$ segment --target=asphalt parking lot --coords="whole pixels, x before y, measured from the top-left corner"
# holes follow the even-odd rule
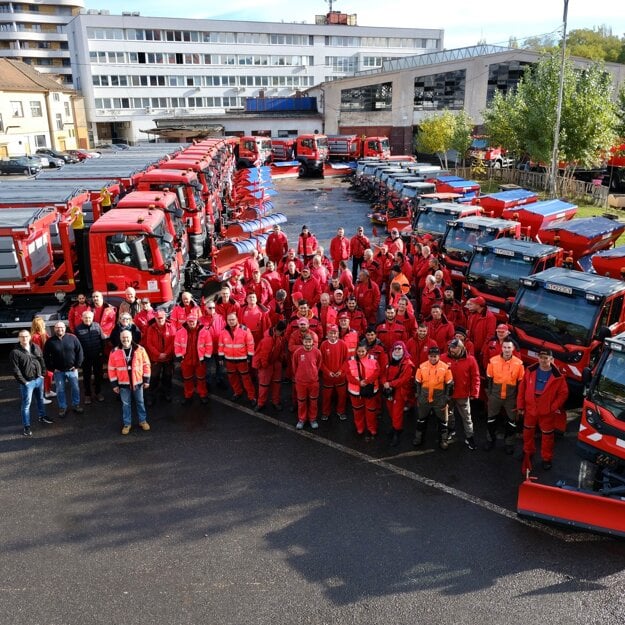
[[[18,625],[119,624],[364,623],[511,623],[621,623],[625,617],[625,543],[619,540],[518,519],[515,509],[521,464],[501,449],[471,452],[455,441],[446,453],[437,448],[432,426],[424,446],[416,452],[410,443],[414,422],[411,416],[399,449],[388,446],[388,418],[382,417],[380,439],[370,443],[356,437],[351,422],[332,418],[315,433],[297,431],[285,400],[285,411],[258,413],[230,401],[226,393],[212,394],[209,406],[160,403],[149,410],[150,433],[134,428],[128,437],[119,436],[120,406],[107,388],[105,403],[87,406],[83,415],[71,414],[46,428],[35,421],[32,440],[21,437],[16,383],[9,376],[6,347],[0,351],[0,497],[3,576],[0,622]],[[285,230],[292,242],[305,222],[326,246],[340,224],[349,236],[364,219],[367,206],[353,199],[339,180],[295,180],[280,182],[276,208],[290,216]],[[540,481],[575,480],[577,462],[574,451],[576,421],[572,419],[567,435],[557,440],[554,467],[550,473],[535,472]],[[476,412],[477,440],[484,441],[485,423]]]

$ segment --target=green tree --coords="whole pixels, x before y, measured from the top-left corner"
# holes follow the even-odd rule
[[[446,110],[440,114],[430,116],[420,122],[416,140],[416,147],[418,152],[422,152],[428,154],[436,154],[443,167],[447,169],[447,152],[451,149],[454,137],[455,129],[455,117],[450,111]]]
[[[596,61],[613,62],[619,62],[619,58],[623,49],[625,41],[613,35],[611,29],[604,25],[590,29],[582,29],[572,30],[567,37],[567,49],[571,56],[578,56]]]
[[[616,108],[616,113],[618,120],[615,130],[618,137],[625,140],[625,84],[620,90],[618,94]]]
[[[474,122],[468,114],[463,110],[454,116],[454,131],[451,144],[451,149],[456,150],[463,164],[464,164],[467,153],[471,145],[473,129],[475,125]]]

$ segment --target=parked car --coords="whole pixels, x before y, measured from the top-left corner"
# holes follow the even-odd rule
[[[36,155],[43,155],[49,157],[60,158],[66,163],[75,163],[79,162],[79,158],[67,152],[59,151],[48,148],[40,148],[36,150]]]
[[[96,150],[100,152],[118,152],[128,150],[129,146],[126,144],[98,143],[95,147]]]
[[[75,156],[81,161],[92,158],[100,158],[101,155],[97,152],[79,149],[71,149],[66,151],[71,155]]]
[[[41,154],[37,154],[33,155],[28,155],[25,157],[33,162],[39,162],[42,168],[59,168],[65,166],[65,161],[62,159],[54,157]]]
[[[16,157],[14,158],[10,158],[6,160],[0,160],[0,174],[11,174],[34,175],[40,172],[41,168],[40,164],[31,162],[30,160],[25,157]]]

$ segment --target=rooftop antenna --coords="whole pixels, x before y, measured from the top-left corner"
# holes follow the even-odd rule
[[[331,13],[333,10],[333,4],[334,0],[325,0],[325,2],[327,2],[329,6],[329,12]]]

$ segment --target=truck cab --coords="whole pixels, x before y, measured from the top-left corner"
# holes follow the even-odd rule
[[[326,135],[316,134],[305,134],[297,137],[294,144],[295,160],[300,161],[300,172],[302,176],[318,176],[323,177],[323,171],[324,163],[328,160],[329,154],[327,139]]]
[[[520,235],[520,222],[475,215],[454,220],[448,222],[446,231],[442,238],[440,249],[446,265],[451,273],[452,279],[463,281],[475,246],[485,241],[508,237],[518,239]]]
[[[483,136],[477,136],[473,138],[469,151],[469,158],[473,167],[481,162],[487,167],[495,169],[500,169],[506,167],[512,167],[514,163],[514,159],[508,156],[507,151],[503,148],[499,146],[492,146],[488,138]]]
[[[475,246],[466,271],[466,289],[470,297],[482,297],[486,300],[488,308],[502,321],[507,321],[506,307],[512,304],[518,291],[520,279],[549,268],[561,266],[563,261],[563,250],[555,246],[511,238],[501,238],[496,240],[482,242]]]
[[[448,222],[473,215],[481,215],[481,207],[448,202],[439,202],[432,204],[419,205],[413,220],[413,236],[416,237],[417,242],[440,242],[446,230]]]
[[[388,159],[390,156],[390,143],[388,137],[379,136],[337,135],[330,135],[327,137],[329,153],[329,159],[333,161],[352,161],[362,158],[371,158]]]
[[[242,168],[257,167],[268,164],[271,160],[272,156],[272,141],[269,137],[255,136],[244,136],[240,138],[236,151],[237,161],[237,166]]]
[[[555,361],[572,388],[581,389],[583,368],[595,366],[600,354],[604,338],[625,331],[625,283],[611,278],[560,268],[551,268],[520,280],[520,288],[510,311],[510,321],[514,327],[524,361],[530,363],[537,361],[537,353],[542,346],[553,349]]]

